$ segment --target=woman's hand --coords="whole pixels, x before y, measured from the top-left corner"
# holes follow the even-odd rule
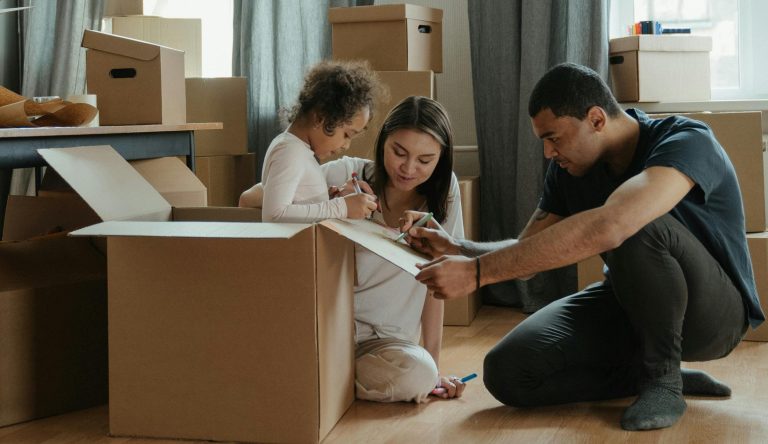
[[[459,377],[453,376],[447,377],[439,377],[439,385],[431,391],[432,395],[445,399],[460,398],[467,384],[461,381]]]
[[[340,186],[333,186],[329,187],[329,198],[344,197],[355,193],[354,185],[351,179],[344,184]],[[375,195],[374,191],[373,191],[371,186],[366,182],[358,179],[358,184],[363,192],[364,193],[372,195]]]

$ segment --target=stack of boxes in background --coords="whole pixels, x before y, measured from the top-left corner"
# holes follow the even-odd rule
[[[435,73],[442,72],[443,61],[442,40],[443,10],[407,4],[396,4],[345,8],[330,8],[329,21],[332,26],[332,56],[338,60],[367,60],[389,91],[389,98],[378,105],[365,133],[354,139],[345,155],[370,159],[374,159],[376,139],[389,110],[407,97],[414,95],[436,98]],[[445,325],[468,325],[475,317],[479,304],[479,294],[474,294],[466,298],[446,302]],[[461,182],[466,237],[476,236],[477,224],[477,178],[470,178]]]
[[[620,102],[686,101],[691,102],[708,100],[710,96],[709,63],[708,51],[711,47],[711,38],[698,36],[668,36],[642,35],[611,40],[611,70],[614,94]],[[756,280],[757,289],[764,309],[768,308],[768,159],[763,143],[762,116],[760,112],[723,112],[680,114],[707,123],[728,155],[735,169],[742,195],[748,245]],[[580,290],[589,284],[603,279],[603,262],[600,257],[594,256],[578,263],[578,283]],[[748,330],[745,340],[768,341],[768,326],[763,325],[756,330]],[[622,66],[614,57],[622,57],[622,63],[632,60],[632,70]],[[666,62],[674,60],[686,61],[682,64]],[[630,105],[643,109],[643,103]],[[651,115],[660,118],[667,115]]]
[[[256,159],[254,154],[248,152],[247,139],[247,79],[240,77],[202,78],[202,27],[200,19],[168,18],[142,15],[144,10],[142,1],[130,2],[108,2],[107,12],[114,15],[105,18],[105,29],[114,34],[184,51],[184,81],[186,102],[184,108],[186,122],[223,122],[224,130],[206,131],[197,131],[195,135],[195,173],[208,190],[207,202],[209,206],[236,206],[240,193],[255,183],[256,171]]]

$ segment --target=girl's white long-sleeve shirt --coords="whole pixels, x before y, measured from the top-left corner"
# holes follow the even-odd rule
[[[265,156],[262,173],[262,183],[264,190],[262,209],[262,218],[264,222],[313,222],[329,218],[347,218],[346,201],[341,198],[329,199],[328,186],[323,172],[309,145],[294,135],[286,131],[274,138],[269,147]]]

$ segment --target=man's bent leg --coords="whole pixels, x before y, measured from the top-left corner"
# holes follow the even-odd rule
[[[504,337],[487,355],[484,362],[484,382],[491,394],[504,404],[521,407],[615,398],[635,394],[637,377],[633,372],[636,353],[632,329],[608,285],[603,284],[553,302],[529,317]]]
[[[745,321],[744,308],[739,294],[722,268],[706,249],[686,228],[670,215],[665,215],[648,225],[616,249],[604,254],[604,258],[609,265],[611,280],[617,298],[635,330],[640,346],[644,381],[637,401],[627,410],[622,421],[622,427],[632,430],[660,428],[674,424],[684,412],[686,406],[682,396],[683,383],[680,368],[680,359],[714,359],[727,355],[740,340]]]

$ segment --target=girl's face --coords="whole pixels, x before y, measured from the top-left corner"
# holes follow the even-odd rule
[[[312,127],[309,134],[309,144],[318,159],[324,159],[349,149],[351,139],[358,135],[365,129],[370,117],[369,109],[365,107],[353,116],[350,121],[334,129],[331,135],[326,134],[324,130],[324,122],[321,121]]]
[[[429,179],[437,166],[441,152],[441,146],[433,136],[425,132],[415,129],[399,129],[389,135],[384,144],[384,162],[386,171],[389,177],[390,184],[396,189],[402,191],[411,191]]]

